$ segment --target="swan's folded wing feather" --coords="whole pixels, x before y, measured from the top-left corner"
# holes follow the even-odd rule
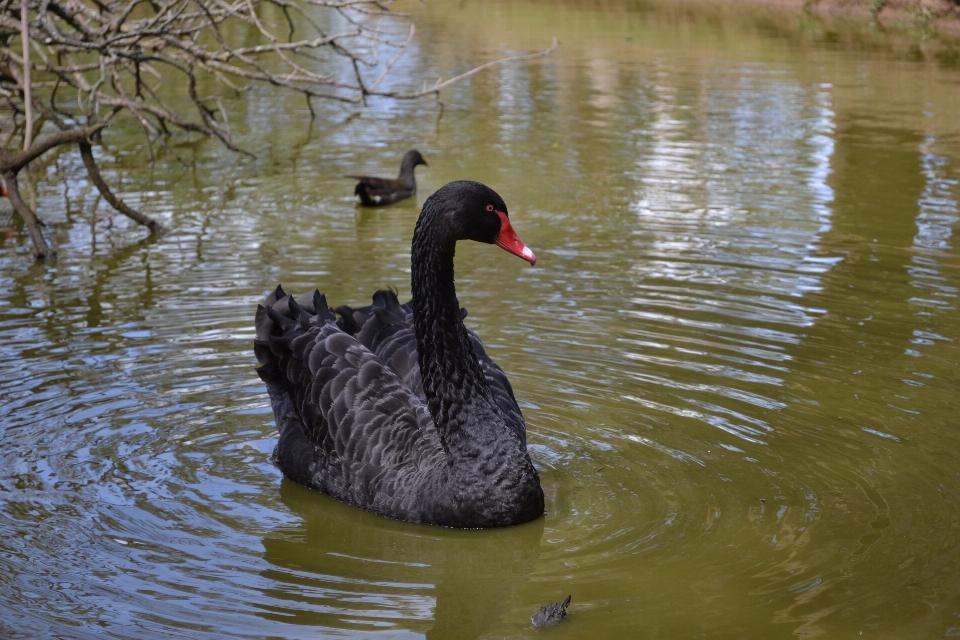
[[[388,289],[377,291],[373,296],[373,303],[367,306],[358,308],[352,308],[346,305],[339,306],[334,310],[342,317],[337,325],[346,332],[354,336],[366,347],[372,351],[376,351],[372,343],[379,331],[389,325],[407,320],[407,311],[400,305],[395,292]]]
[[[412,301],[401,305],[392,291],[385,290],[374,293],[374,304],[360,309],[352,309],[353,317],[360,326],[356,337],[399,377],[403,384],[426,403],[417,355],[417,337],[413,327],[413,314]],[[525,445],[527,441],[527,428],[509,380],[503,370],[487,353],[478,335],[468,328],[467,333],[495,402],[502,412],[507,424]],[[466,317],[467,309],[460,309],[461,318]]]
[[[412,322],[397,322],[381,330],[376,337],[372,344],[372,349],[382,361],[394,371],[406,386],[425,403],[426,399],[419,368],[416,337]]]
[[[395,373],[353,337],[343,332],[332,321],[299,335],[278,364],[284,380],[283,385],[300,417],[305,434],[332,460],[336,460],[341,468],[362,468],[367,465],[397,470],[418,468],[442,453],[439,437],[425,406],[400,380]]]
[[[402,415],[405,409],[415,404],[408,399],[407,394],[420,400],[416,411],[425,413],[425,395],[418,364],[416,335],[414,330],[411,303],[400,305],[394,292],[382,289],[373,295],[373,304],[359,309],[338,308],[338,312],[347,313],[357,322],[356,336],[351,336],[330,323],[323,327],[322,348],[316,349],[317,339],[306,340],[302,335],[292,339],[274,339],[272,343],[289,342],[297,357],[308,364],[309,374],[300,373],[300,386],[311,385],[310,401],[300,408],[305,424],[316,441],[329,451],[341,454],[345,442],[359,427],[355,417],[349,415],[351,410],[364,410],[370,403],[387,415]],[[478,336],[467,328],[474,351],[496,404],[503,414],[507,425],[526,443],[525,423],[507,375],[487,354]],[[435,428],[428,414],[417,419],[429,423],[429,429],[421,429],[431,441],[431,446],[440,447]],[[391,442],[387,459],[409,448],[407,442]],[[378,445],[370,450],[370,455],[382,458]],[[289,323],[286,333],[303,330]],[[371,421],[368,430],[376,429],[380,421]],[[285,310],[291,306],[282,298],[278,300]],[[359,385],[348,385],[359,374]],[[294,316],[297,312],[295,307],[287,312]],[[332,429],[324,425],[328,422],[338,428]],[[394,398],[401,399],[397,405],[391,404]],[[361,437],[370,437],[365,430]],[[311,383],[304,375],[314,378]]]
[[[416,337],[413,325],[412,312],[407,314],[408,304],[391,309],[393,321],[387,325],[380,319],[371,316],[358,335],[367,335],[367,326],[375,324],[380,328],[374,339],[366,344],[378,357],[381,361],[391,368],[409,389],[425,402],[425,396],[418,363]],[[496,404],[503,413],[506,423],[519,437],[522,442],[526,443],[525,423],[510,383],[505,373],[487,354],[478,336],[468,328],[467,332],[470,337],[474,351]],[[466,316],[466,309],[460,312]]]
[[[526,437],[525,422],[515,397],[512,387],[507,376],[500,366],[488,356],[478,336],[469,329],[467,331],[488,386],[493,394],[495,402],[503,414],[507,424],[519,437],[522,443],[526,444]]]
[[[438,433],[426,405],[379,358],[350,335],[341,330],[321,295],[297,304],[278,289],[269,305],[257,310],[255,351],[261,366],[256,370],[268,388],[280,437],[272,457],[287,477],[348,503],[384,515],[417,522],[425,518],[420,501],[421,490],[439,482],[447,461]],[[303,318],[314,310],[317,315]]]

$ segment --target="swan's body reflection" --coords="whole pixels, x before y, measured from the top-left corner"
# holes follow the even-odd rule
[[[294,624],[338,628],[364,635],[377,631],[423,633],[428,638],[477,638],[506,612],[513,593],[530,572],[537,557],[545,519],[503,529],[465,531],[398,522],[366,513],[283,479],[279,497],[301,520],[299,527],[278,529],[264,538],[264,559],[273,566],[261,573],[268,582],[265,592],[275,604],[261,607],[263,617]]]

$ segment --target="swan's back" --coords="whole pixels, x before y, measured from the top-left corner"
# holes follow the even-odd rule
[[[288,477],[346,502],[380,514],[415,521],[424,520],[418,512],[418,488],[432,501],[441,484],[436,470],[443,468],[444,454],[430,416],[423,402],[407,389],[395,373],[339,325],[321,293],[301,297],[299,303],[278,288],[257,311],[255,351],[261,366],[257,370],[269,391],[280,435],[273,458]]]
[[[396,293],[390,290],[380,290],[374,294],[372,305],[356,309],[345,306],[337,307],[336,312],[341,315],[340,326],[347,325],[347,331],[353,330],[353,335],[397,374],[408,388],[422,400],[426,400],[418,364],[416,335],[414,329],[411,301],[401,305]],[[487,354],[478,336],[471,330],[467,329],[476,356],[497,404],[508,424],[520,437],[522,442],[526,443],[525,424],[511,385],[505,373]],[[467,309],[461,309],[461,318],[467,317]]]
[[[447,503],[451,469],[432,418],[427,409],[417,358],[417,345],[410,304],[401,305],[392,290],[377,291],[372,305],[361,308],[337,307],[338,319],[318,290],[295,300],[278,287],[257,310],[255,351],[261,367],[256,370],[267,386],[280,436],[272,459],[290,479],[375,513],[409,521],[450,524]],[[507,426],[525,442],[525,427],[511,387],[503,371],[486,355],[478,338],[470,332],[476,355]]]

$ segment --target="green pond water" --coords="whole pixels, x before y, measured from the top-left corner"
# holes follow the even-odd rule
[[[121,197],[173,229],[155,241],[96,198],[74,149],[35,165],[40,213],[61,257],[56,264],[35,264],[27,234],[18,223],[6,223],[0,247],[0,633],[5,638],[416,638],[960,638],[960,57],[950,43],[767,11],[715,5],[467,3],[408,3],[418,33],[389,86],[418,87],[500,56],[562,45],[547,59],[491,69],[444,92],[447,104],[373,100],[365,109],[321,104],[312,123],[304,99],[262,87],[231,107],[239,142],[258,156],[252,161],[209,141],[183,141],[155,164],[137,128],[115,128],[96,151]],[[517,233],[539,255],[536,267],[487,245],[462,243],[457,254],[458,293],[473,328],[510,377],[527,421],[529,448],[546,492],[547,515],[531,524],[498,531],[462,531],[404,524],[368,514],[286,481],[269,461],[276,431],[252,352],[254,307],[278,283],[296,294],[318,286],[333,304],[366,304],[375,289],[390,286],[409,296],[409,241],[423,198],[454,178],[484,181],[505,198]],[[430,164],[418,169],[419,196],[385,210],[358,209],[345,173],[393,174],[406,149],[419,148]],[[535,630],[528,619],[544,604],[572,594],[570,619],[554,630]]]

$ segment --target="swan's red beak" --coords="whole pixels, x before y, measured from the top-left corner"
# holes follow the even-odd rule
[[[527,261],[533,266],[536,262],[536,257],[533,251],[528,248],[520,239],[512,227],[506,214],[500,211],[496,211],[501,220],[501,230],[495,241],[495,244],[508,252],[517,256]]]

